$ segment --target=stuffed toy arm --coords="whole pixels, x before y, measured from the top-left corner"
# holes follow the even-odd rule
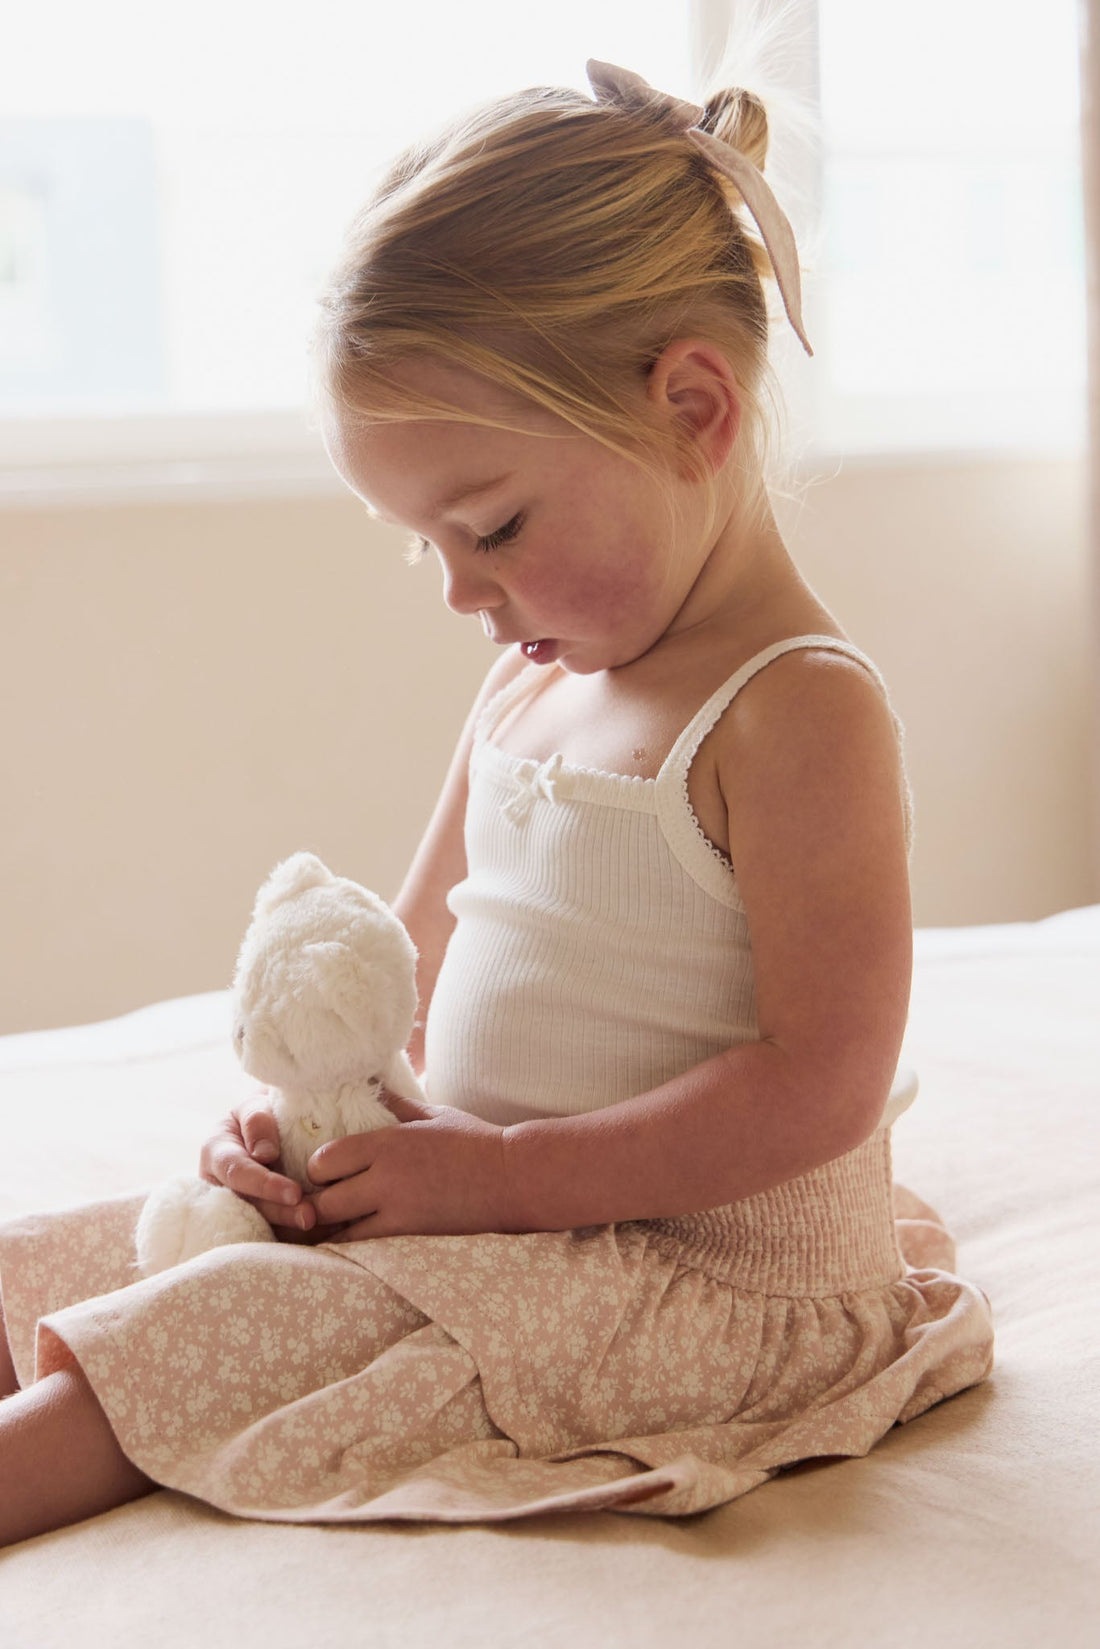
[[[260,890],[237,963],[233,989],[233,1045],[245,1071],[271,1087],[271,1108],[279,1128],[283,1172],[308,1189],[305,1163],[321,1145],[347,1134],[397,1124],[380,1097],[383,1086],[402,1099],[426,1100],[406,1053],[416,1011],[416,952],[406,930],[381,899],[355,882],[334,876],[315,855],[300,852],[277,866]],[[260,1211],[227,1188],[190,1175],[154,1188],[143,1209],[136,1232],[138,1270],[148,1276],[227,1243],[276,1240]]]

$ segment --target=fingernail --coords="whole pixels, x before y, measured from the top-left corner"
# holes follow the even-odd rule
[[[255,1159],[262,1161],[273,1161],[278,1155],[278,1149],[273,1142],[267,1139],[261,1139],[252,1147],[252,1154]]]
[[[298,1228],[304,1230],[309,1229],[309,1218],[308,1213],[304,1208],[299,1210],[295,1216],[295,1223]]]
[[[292,1187],[288,1187],[282,1194],[282,1200],[285,1205],[291,1206],[295,1204],[300,1200],[298,1191]]]

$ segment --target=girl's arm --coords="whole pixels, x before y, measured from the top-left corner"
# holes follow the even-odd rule
[[[491,667],[465,724],[437,804],[393,908],[407,926],[418,951],[418,1017],[408,1051],[418,1075],[423,1073],[423,1033],[428,1007],[454,921],[445,904],[447,893],[466,873],[463,827],[467,792],[467,771],[476,723],[486,703],[521,671],[526,663],[518,649],[511,649]],[[294,1230],[309,1230],[314,1241],[320,1234],[312,1209],[304,1204],[300,1187],[278,1171],[279,1141],[276,1120],[265,1104],[266,1087],[259,1087],[252,1097],[235,1108],[202,1146],[199,1174],[212,1183],[226,1185],[255,1204],[270,1223],[288,1234]],[[402,1116],[413,1109],[403,1104]]]
[[[900,763],[892,717],[863,667],[836,655],[800,653],[778,659],[742,690],[712,736],[729,823],[729,840],[752,941],[759,1040],[730,1049],[653,1090],[593,1113],[497,1127],[460,1111],[394,1102],[402,1126],[324,1145],[310,1162],[310,1175],[327,1186],[312,1199],[319,1220],[351,1222],[342,1235],[349,1240],[395,1234],[554,1230],[695,1212],[752,1196],[854,1149],[878,1127],[895,1068],[908,1010],[912,939]]]
[[[714,733],[720,783],[728,812],[731,855],[747,914],[754,966],[759,1041],[732,1048],[650,1092],[595,1113],[515,1124],[504,1131],[505,1204],[500,1230],[554,1229],[699,1211],[761,1192],[855,1148],[877,1128],[900,1052],[911,983],[912,935],[900,759],[891,714],[863,667],[838,655],[801,652],[776,660],[739,694]]]

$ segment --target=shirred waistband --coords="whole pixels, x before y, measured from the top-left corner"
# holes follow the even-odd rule
[[[906,1273],[897,1242],[893,1216],[890,1128],[881,1128],[857,1149],[769,1190],[731,1204],[685,1216],[626,1222],[650,1235],[660,1251],[731,1286],[764,1294],[799,1297],[836,1295],[896,1282]]]

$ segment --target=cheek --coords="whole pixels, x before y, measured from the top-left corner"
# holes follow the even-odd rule
[[[598,614],[604,617],[626,618],[641,601],[643,593],[638,577],[622,566],[606,566],[598,568],[559,569],[557,573],[525,580],[522,595],[524,601],[534,609],[550,612],[566,622]]]
[[[601,545],[597,551],[585,553],[581,548],[525,568],[519,599],[533,608],[558,616],[563,623],[595,616],[626,623],[652,601],[657,575],[655,561],[636,537],[613,546]]]

